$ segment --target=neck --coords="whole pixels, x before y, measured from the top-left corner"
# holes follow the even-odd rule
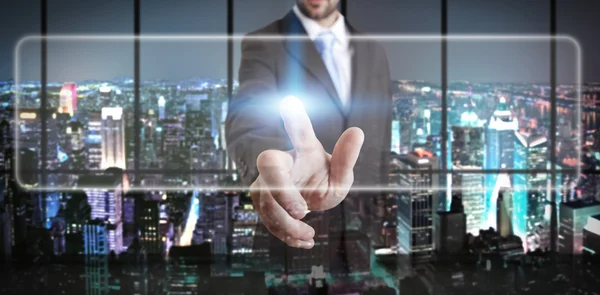
[[[330,27],[336,22],[339,16],[339,12],[336,10],[328,16],[324,18],[315,20],[321,26],[329,28]]]

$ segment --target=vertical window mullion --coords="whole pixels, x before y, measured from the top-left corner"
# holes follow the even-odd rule
[[[447,41],[446,37],[448,33],[448,0],[441,0],[441,33],[442,37],[441,44],[441,106],[442,110],[441,114],[442,118],[441,135],[442,144],[441,153],[441,169],[445,175],[449,169],[447,166],[447,161],[448,153],[447,149],[448,145],[448,126],[447,122],[448,118],[447,113],[447,90],[448,86],[447,75]]]
[[[140,177],[139,172],[140,168],[141,148],[141,129],[140,118],[141,114],[140,79],[140,43],[141,21],[140,17],[141,11],[141,0],[134,0],[134,131],[134,171],[135,184],[140,185]]]
[[[40,188],[42,188],[41,195],[41,215],[42,223],[45,222],[46,216],[46,191],[45,187],[47,183],[47,105],[47,44],[48,18],[47,20],[48,12],[48,0],[41,0],[41,33],[42,37],[41,44],[41,72],[40,83],[41,89],[40,104],[41,136],[40,147],[41,155],[41,171]]]
[[[550,232],[551,248],[552,253],[556,251],[557,225],[556,198],[556,166],[557,160],[556,155],[557,110],[556,91],[557,84],[556,69],[556,58],[557,46],[556,42],[557,28],[557,22],[556,18],[557,14],[557,0],[550,0],[550,32],[551,36],[550,51],[550,84],[551,88],[550,95],[550,149],[551,177],[550,181],[551,187],[551,217],[550,224],[551,230]]]

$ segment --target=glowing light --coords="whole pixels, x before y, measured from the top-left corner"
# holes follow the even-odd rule
[[[379,255],[390,255],[395,254],[395,250],[394,252],[391,248],[382,248],[375,250],[374,253],[376,256]]]
[[[122,94],[122,91],[120,89],[116,89],[118,90],[115,90],[115,94],[120,95]]]
[[[301,112],[305,110],[303,104],[301,100],[294,96],[285,96],[281,101],[280,106],[280,110],[282,113],[297,112]]]
[[[418,164],[425,164],[429,163],[429,159],[419,159],[418,162]]]
[[[506,98],[502,96],[501,98],[500,96],[499,102],[502,103],[506,103]]]
[[[425,109],[423,114],[425,118],[430,118],[431,116],[431,111],[429,109]]]
[[[428,86],[424,87],[420,90],[423,92],[430,92],[431,91],[431,87],[426,87]]]
[[[120,107],[106,107],[101,109],[101,116],[103,120],[106,120],[109,116],[112,117],[113,120],[120,120],[122,116],[123,112],[123,109]]]
[[[162,200],[166,200],[167,198],[167,194],[166,193],[162,195]]]
[[[111,87],[107,86],[101,86],[99,89],[100,92],[103,93],[108,93],[112,90]]]
[[[163,236],[162,238],[162,242],[165,242],[166,241],[166,237]]]
[[[195,205],[199,204],[199,200],[200,199],[196,198],[195,197],[194,202]]]
[[[38,118],[36,113],[28,112],[24,112],[20,114],[20,118],[26,120],[30,120]]]
[[[164,107],[166,103],[164,96],[160,96],[158,102],[158,106],[160,107]]]
[[[244,204],[244,210],[254,210],[254,206],[250,204],[246,204],[245,206]]]

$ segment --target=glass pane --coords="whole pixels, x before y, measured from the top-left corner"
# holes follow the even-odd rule
[[[281,19],[288,13],[289,13],[295,4],[295,0],[258,0],[252,1],[234,0],[234,34],[239,35],[243,35],[257,30],[266,26],[271,23]],[[234,80],[237,81],[239,72],[238,72],[241,56],[241,41],[234,41],[234,58],[233,71]],[[252,13],[247,12],[252,11]]]
[[[557,138],[560,145],[557,151],[559,169],[574,169],[581,165],[581,177],[572,176],[573,188],[565,194],[575,198],[594,199],[600,201],[600,177],[597,172],[599,168],[597,163],[600,159],[600,117],[598,117],[598,108],[600,104],[600,88],[596,82],[600,80],[600,73],[594,65],[600,63],[600,57],[592,52],[600,51],[600,44],[594,42],[596,33],[592,28],[598,27],[600,21],[595,13],[600,7],[600,3],[593,1],[576,1],[558,0],[557,6],[557,27],[558,33],[568,35],[574,38],[579,44],[583,53],[582,67],[582,83],[579,94],[575,89],[567,89],[558,94],[574,103],[579,95],[581,106],[581,113],[579,117],[567,108],[559,108],[558,118],[559,122]],[[562,46],[558,45],[557,52],[557,64],[558,80],[561,84],[574,83],[575,72],[568,64],[575,52],[575,48],[571,46]],[[581,150],[581,157],[579,160],[577,154]]]
[[[152,173],[144,173],[140,175],[141,185],[145,186],[169,188],[191,186],[215,185],[221,177],[220,172],[213,172],[202,174],[201,170],[225,170],[225,159],[223,127],[224,118],[223,105],[227,100],[227,40],[222,36],[226,33],[227,15],[226,1],[194,1],[188,0],[178,1],[176,5],[165,6],[164,0],[143,0],[141,9],[142,35],[158,37],[141,38],[141,100],[142,110],[141,151],[140,168],[144,170],[156,170]],[[222,37],[214,39],[196,39],[201,35],[217,35]],[[176,37],[178,36],[195,36],[193,40]],[[193,175],[189,170],[200,171]]]

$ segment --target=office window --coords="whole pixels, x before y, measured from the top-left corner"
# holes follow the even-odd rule
[[[426,40],[415,38],[398,40],[388,39],[378,41],[387,51],[391,74],[395,109],[394,120],[392,124],[392,151],[399,154],[405,154],[417,148],[424,148],[428,145],[435,145],[439,140],[441,124],[440,92],[441,80],[441,48],[439,39],[432,39]],[[429,0],[425,1],[408,0],[398,1],[379,0],[375,1],[348,1],[347,16],[349,23],[358,31],[368,35],[438,35],[440,30],[440,1]],[[436,156],[440,156],[441,151],[438,147]]]
[[[235,35],[241,36],[259,29],[271,23],[284,17],[292,9],[295,4],[295,0],[258,0],[254,1],[234,0],[233,3],[234,7],[234,11],[233,15],[234,19],[234,26],[233,30]],[[238,80],[238,73],[241,57],[241,40],[237,39],[234,43],[233,49],[234,51],[233,74],[234,80]]]
[[[227,102],[227,40],[223,38],[227,31],[227,2],[214,0],[206,1],[181,0],[166,6],[164,1],[156,0],[141,0],[141,32],[142,38],[140,44],[141,116],[140,149],[141,153],[140,166],[141,170],[157,170],[154,174],[148,173],[141,175],[142,185],[150,186],[179,187],[188,185],[203,186],[214,184],[219,176],[185,173],[180,171],[217,169],[218,164],[224,156],[223,124],[224,120],[223,103]],[[213,39],[203,37],[211,35],[217,36]],[[169,36],[169,39],[163,39],[159,36]]]
[[[582,176],[572,175],[563,176],[563,186],[567,181],[576,188],[574,194],[570,195],[565,191],[565,197],[580,198],[598,198],[600,178],[589,170],[596,170],[594,163],[600,156],[597,152],[600,148],[600,138],[597,133],[600,126],[600,119],[597,108],[600,104],[600,88],[592,82],[600,81],[600,75],[597,70],[597,66],[600,62],[600,46],[597,41],[597,33],[593,28],[597,28],[600,24],[597,13],[600,9],[600,4],[596,1],[574,0],[576,1],[557,0],[557,33],[568,35],[576,39],[580,44],[583,56],[582,65],[582,85],[580,94],[581,100],[581,115],[579,116],[561,106],[565,101],[561,99],[565,93],[561,91],[557,94],[558,98],[557,147],[557,169],[572,169],[581,164]],[[574,59],[575,47],[564,44],[557,44],[557,67],[558,83],[573,83],[576,72],[570,64]],[[576,136],[565,131],[581,130],[579,141],[568,140],[569,137]],[[582,158],[577,158],[578,146],[583,146]],[[571,90],[576,92],[576,88]]]
[[[38,35],[41,27],[40,20],[40,1],[36,0],[28,0],[24,1],[10,1],[4,4],[0,12],[0,18],[11,24],[11,29],[5,29],[0,34],[0,38],[4,41],[0,43],[0,58],[4,61],[0,67],[0,76],[3,80],[12,78],[16,78],[20,81],[40,81],[40,49],[39,42],[32,42],[36,44],[26,44],[20,53],[22,57],[20,61],[18,78],[14,76],[14,51],[18,41],[22,38],[31,35]]]

